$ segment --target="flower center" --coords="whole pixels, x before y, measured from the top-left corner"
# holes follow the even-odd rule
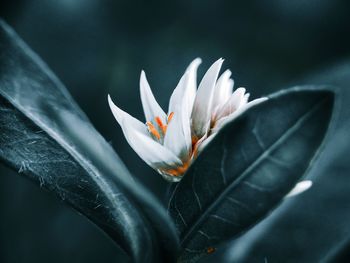
[[[193,158],[196,158],[198,153],[198,147],[201,141],[196,135],[192,135],[192,146],[187,158],[182,161],[182,165],[172,169],[160,169],[159,171],[164,174],[176,177],[182,176],[188,169]],[[174,115],[174,112],[171,112],[166,119],[166,123],[163,122],[161,117],[157,116],[152,120],[146,122],[146,125],[150,134],[152,138],[156,140],[163,145],[164,138],[167,131],[167,128]]]
[[[172,112],[167,116],[166,123],[165,125],[159,116],[156,116],[154,119],[154,125],[151,121],[147,121],[146,123],[148,130],[152,137],[158,140],[161,140],[165,135],[167,130],[167,126],[168,126],[172,118],[173,118],[174,112]]]

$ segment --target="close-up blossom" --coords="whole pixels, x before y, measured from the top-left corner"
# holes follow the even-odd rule
[[[57,263],[68,262],[80,263],[113,262],[151,263],[254,262],[350,262],[349,213],[350,129],[350,48],[350,1],[172,1],[22,1],[2,0],[0,4],[0,203],[2,215],[0,219],[0,263],[43,262]]]
[[[123,131],[125,138],[133,149],[145,162],[162,175],[166,179],[174,182],[179,181],[194,160],[222,127],[250,107],[266,99],[261,98],[248,102],[249,94],[243,86],[234,90],[234,82],[231,78],[231,71],[227,70],[218,76],[223,62],[221,58],[211,65],[204,75],[197,88],[197,69],[201,62],[201,58],[196,58],[188,67],[171,95],[167,114],[158,104],[152,92],[144,71],[141,72],[140,83],[140,93],[145,119],[145,123],[136,119],[115,105],[108,94],[108,102],[113,114]]]

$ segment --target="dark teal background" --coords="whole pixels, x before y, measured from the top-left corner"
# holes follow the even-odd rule
[[[159,175],[143,163],[127,144],[107,105],[108,92],[119,106],[143,121],[138,85],[141,69],[145,70],[154,93],[161,105],[166,108],[171,93],[188,64],[197,57],[204,59],[199,71],[201,77],[210,64],[220,57],[225,58],[224,67],[232,70],[236,87],[243,86],[255,97],[271,93],[316,71],[345,60],[350,56],[350,2],[345,0],[295,1],[280,0],[264,1],[259,0],[247,1],[172,1],[50,0],[1,0],[0,5],[0,14],[44,60],[63,82],[100,132],[110,142],[134,175],[161,198],[164,193],[165,184]],[[1,166],[0,190],[0,262],[117,262],[123,258],[111,242],[90,223],[50,195],[7,169]],[[348,173],[348,166],[335,172]],[[309,253],[292,248],[292,253]],[[316,209],[315,218],[322,216],[316,213],[323,213]]]

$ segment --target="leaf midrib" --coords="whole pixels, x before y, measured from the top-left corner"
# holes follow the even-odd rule
[[[267,149],[250,165],[245,169],[237,179],[232,181],[218,197],[214,200],[212,204],[208,206],[208,207],[190,228],[187,233],[181,241],[180,243],[181,247],[187,242],[196,230],[207,217],[210,212],[215,209],[215,208],[221,201],[226,195],[229,192],[239,184],[245,177],[251,171],[265,159],[269,154],[271,152],[292,135],[297,131],[300,126],[312,116],[314,112],[320,108],[328,99],[326,98],[312,107],[311,109],[304,114],[285,132],[271,145]]]

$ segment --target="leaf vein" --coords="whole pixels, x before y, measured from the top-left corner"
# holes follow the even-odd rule
[[[202,208],[200,200],[198,195],[195,189],[195,180],[196,172],[194,172],[192,179],[192,189],[195,196],[195,198],[199,207],[200,211],[202,211]]]
[[[269,152],[276,148],[281,144],[288,138],[297,131],[300,126],[311,117],[313,113],[325,103],[326,103],[326,98],[320,102],[316,104],[308,111],[297,119],[295,123],[286,131],[271,145],[249,166],[244,170],[238,178],[226,187],[221,193],[216,200],[209,205],[204,212],[183,236],[180,244],[181,246],[186,243],[193,233],[210,213],[220,202],[226,195],[230,191],[240,183],[245,177],[248,174],[255,168],[265,159]]]
[[[226,223],[229,224],[236,226],[240,226],[240,224],[238,224],[228,219],[218,215],[212,214],[211,213],[210,217],[215,219]]]

